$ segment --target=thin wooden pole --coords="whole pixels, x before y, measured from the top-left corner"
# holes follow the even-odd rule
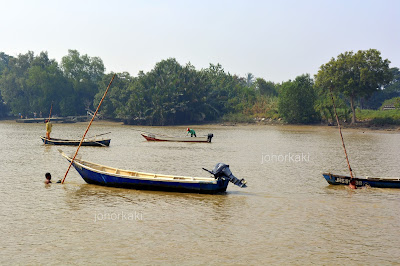
[[[98,111],[111,85],[116,75],[117,74],[114,74],[103,96],[92,118],[84,134],[76,151],[65,174],[61,182],[63,184],[72,165],[84,140],[87,133]]]
[[[336,109],[336,107],[333,95],[332,88],[330,88],[331,99],[332,99],[334,110],[338,126],[344,151],[346,158],[346,159],[350,173],[351,178],[350,180],[354,179],[352,169],[350,165],[348,156],[345,145],[343,137],[341,130],[341,128],[339,120]],[[351,181],[350,182],[351,184]],[[355,186],[354,187],[355,189]]]
[[[50,110],[49,115],[48,122],[50,122],[51,115],[53,103],[52,101]]]

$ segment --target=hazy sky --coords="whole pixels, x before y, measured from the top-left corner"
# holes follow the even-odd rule
[[[176,58],[183,66],[190,61],[198,70],[208,67],[210,63],[220,63],[227,72],[244,77],[249,72],[256,76],[276,82],[286,81],[304,73],[316,74],[320,66],[342,52],[363,50],[374,48],[382,52],[382,57],[391,61],[391,67],[400,67],[400,0],[341,0],[255,1],[249,0],[237,1],[199,0],[131,1],[115,0],[111,1],[67,0],[34,0],[30,1],[12,0],[0,0],[0,51],[16,57],[20,53],[48,51],[49,57],[61,62],[62,57],[68,54],[68,49],[75,49],[92,57],[97,56],[103,60],[107,72],[119,72],[126,71],[135,77],[140,70],[147,72],[152,69],[157,62],[171,57]]]

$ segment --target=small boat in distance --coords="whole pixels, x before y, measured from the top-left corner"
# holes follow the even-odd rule
[[[59,139],[55,138],[47,139],[46,137],[40,136],[44,144],[49,145],[64,145],[75,146],[79,146],[81,140],[75,140]],[[86,139],[82,142],[82,146],[99,146],[103,147],[111,145],[110,144],[110,140],[112,139],[99,139],[93,138],[95,139]]]
[[[191,177],[170,175],[147,173],[128,170],[124,170],[90,162],[79,159],[75,159],[72,164],[81,176],[87,183],[105,186],[127,188],[149,190],[174,191],[179,192],[188,192],[214,194],[226,191],[229,181],[240,187],[246,187],[246,181],[243,179],[238,179],[230,172],[229,165],[218,163],[212,171],[204,169],[214,176],[208,177]],[[60,150],[59,151],[70,163],[72,159]]]
[[[206,142],[211,143],[212,137],[213,139],[213,134],[211,133],[206,136],[202,137],[173,137],[162,135],[153,134],[149,133],[141,133],[142,136],[148,141],[161,141],[180,142]]]
[[[359,188],[360,187],[365,187],[389,188],[400,188],[400,178],[384,178],[362,177],[355,177],[351,178],[350,176],[339,175],[328,173],[323,173],[323,175],[327,182],[331,185],[349,185],[351,180],[355,181],[355,186]]]

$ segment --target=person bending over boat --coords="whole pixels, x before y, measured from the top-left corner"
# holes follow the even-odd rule
[[[49,120],[45,120],[46,126],[46,138],[49,139],[50,139],[50,134],[52,130],[52,124]]]
[[[192,137],[194,137],[192,136],[197,137],[195,131],[193,129],[187,128],[187,134],[189,134],[190,132],[191,136]]]
[[[45,184],[49,184],[52,183],[51,180],[51,175],[48,171],[45,175],[46,180],[44,182]]]

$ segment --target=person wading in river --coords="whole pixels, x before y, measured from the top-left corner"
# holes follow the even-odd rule
[[[52,183],[51,180],[51,175],[48,171],[45,175],[46,180],[44,182],[45,184],[49,184]]]

